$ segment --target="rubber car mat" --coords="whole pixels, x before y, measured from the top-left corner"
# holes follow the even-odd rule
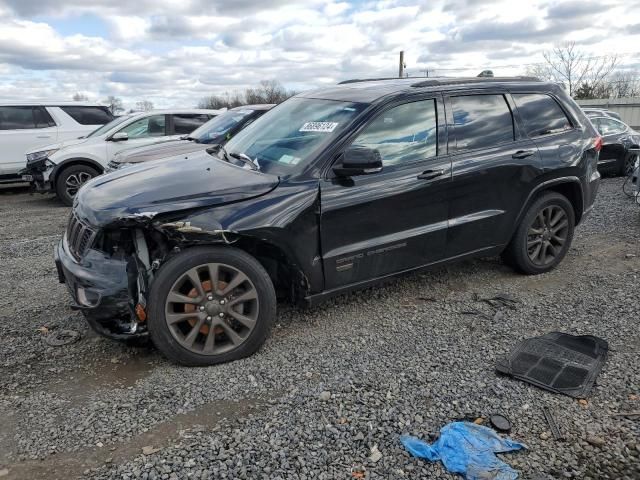
[[[553,392],[560,393],[576,398],[586,398],[590,391],[606,359],[608,351],[608,345],[606,341],[598,337],[592,336],[575,336],[558,332],[552,332],[542,336],[524,340],[517,345],[507,357],[498,361],[496,367],[497,371]]]

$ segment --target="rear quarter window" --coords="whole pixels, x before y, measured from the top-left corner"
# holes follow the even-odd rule
[[[88,106],[60,106],[61,109],[78,123],[82,125],[103,125],[110,122],[114,118],[113,116],[106,107]]]
[[[529,93],[525,94],[515,93],[512,96],[516,104],[519,113],[524,123],[526,134],[533,138],[556,133],[572,129],[573,127],[569,119],[555,99],[546,94]]]

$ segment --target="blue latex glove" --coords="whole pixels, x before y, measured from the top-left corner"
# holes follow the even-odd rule
[[[495,453],[502,453],[526,448],[523,444],[501,437],[492,429],[469,422],[454,422],[442,427],[438,440],[431,445],[414,437],[406,436],[401,437],[401,441],[405,447],[413,456],[433,461],[441,460],[448,472],[463,474],[467,480],[484,480],[488,479],[503,480],[515,480],[519,473],[496,457]]]

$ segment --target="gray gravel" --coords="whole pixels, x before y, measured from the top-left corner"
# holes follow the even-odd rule
[[[398,441],[405,432],[431,441],[442,426],[458,417],[504,413],[513,423],[512,437],[528,445],[527,451],[501,456],[526,478],[636,479],[640,477],[640,420],[610,415],[640,409],[640,329],[638,295],[640,208],[621,194],[621,179],[605,179],[594,212],[579,229],[569,255],[557,271],[537,277],[518,276],[495,258],[473,261],[405,277],[390,284],[345,296],[306,311],[282,305],[273,333],[263,349],[251,358],[217,367],[188,369],[169,364],[149,346],[129,346],[101,339],[89,330],[80,315],[66,308],[67,292],[56,280],[51,251],[65,225],[68,210],[49,197],[30,196],[20,190],[0,191],[0,474],[8,468],[6,479],[57,478],[133,479],[284,478],[332,479],[352,478],[351,469],[365,470],[367,478],[453,478],[441,465],[410,458]],[[494,363],[520,339],[554,330],[602,336],[610,343],[611,354],[587,404],[494,374]],[[57,328],[80,331],[81,340],[58,348],[47,345],[42,338]],[[505,292],[519,300],[516,309],[495,310],[477,299]],[[545,405],[554,412],[567,441],[554,441],[540,409]]]

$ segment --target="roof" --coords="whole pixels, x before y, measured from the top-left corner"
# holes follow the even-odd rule
[[[244,105],[232,108],[230,111],[237,110],[249,109],[252,110],[268,110],[274,107],[277,104],[254,104],[250,105]]]
[[[319,98],[335,100],[369,103],[387,95],[403,93],[413,93],[423,90],[432,90],[437,91],[449,86],[461,87],[468,86],[476,87],[491,84],[491,85],[538,84],[542,83],[537,79],[532,77],[439,77],[435,78],[401,78],[361,79],[347,80],[336,85],[314,90],[300,94],[301,97],[312,98]]]
[[[44,100],[22,101],[6,101],[0,100],[0,106],[52,106],[50,107],[59,106],[93,106],[106,107],[102,104],[97,102],[81,101],[66,101]]]

